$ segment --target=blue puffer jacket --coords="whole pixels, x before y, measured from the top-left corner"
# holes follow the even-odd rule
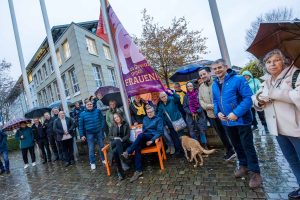
[[[85,135],[86,134],[93,134],[101,132],[104,126],[104,119],[102,114],[100,110],[95,108],[91,109],[93,110],[89,110],[85,109],[80,115],[79,120],[79,132],[81,137]]]
[[[151,118],[150,119],[147,115],[143,120],[143,134],[149,134],[153,136],[151,140],[154,143],[156,139],[163,135],[164,129],[163,125],[163,121],[160,117],[156,116],[155,116]]]
[[[0,153],[5,152],[3,151],[8,151],[7,139],[7,135],[0,129]]]
[[[235,71],[228,69],[224,79],[224,84],[220,84],[217,78],[215,78],[212,88],[213,93],[214,111],[215,115],[218,116],[217,114],[220,112],[227,116],[232,112],[239,118],[235,121],[225,121],[227,122],[222,121],[222,125],[229,126],[250,125],[252,122],[252,115],[251,111],[252,103],[251,95],[252,97],[252,92],[248,84],[246,79],[242,76],[237,75]]]

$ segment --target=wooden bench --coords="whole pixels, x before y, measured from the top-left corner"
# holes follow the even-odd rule
[[[166,160],[166,155],[163,142],[162,137],[159,138],[155,140],[155,144],[154,146],[146,147],[141,150],[141,154],[157,153],[158,155],[160,166],[161,170],[164,170],[164,167],[163,160]],[[102,149],[106,163],[105,166],[106,164],[107,175],[110,176],[111,174],[110,166],[108,160],[107,152],[109,148],[109,146],[111,145],[107,144]],[[132,155],[134,155],[133,153]]]

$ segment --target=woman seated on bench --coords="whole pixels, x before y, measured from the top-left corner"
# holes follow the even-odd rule
[[[163,121],[160,117],[156,116],[153,107],[149,106],[146,109],[147,116],[144,117],[143,122],[143,130],[141,134],[139,134],[135,141],[132,144],[121,156],[122,159],[128,159],[129,154],[131,154],[135,151],[135,172],[131,179],[130,178],[130,182],[132,182],[138,179],[142,174],[141,153],[142,148],[146,147],[147,146],[155,145],[155,140],[162,136],[164,131],[163,128]]]
[[[109,163],[112,164],[113,159],[116,162],[119,181],[124,179],[124,170],[128,170],[128,168],[129,168],[127,164],[120,160],[120,156],[123,152],[130,144],[129,137],[130,139],[130,128],[127,122],[122,118],[121,114],[117,113],[116,112],[113,116],[113,122],[114,122],[109,131],[110,146],[110,150],[108,156]]]

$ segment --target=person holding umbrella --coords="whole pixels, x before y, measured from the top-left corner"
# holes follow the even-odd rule
[[[8,149],[7,140],[7,136],[4,132],[4,130],[3,132],[1,127],[0,130],[0,157],[2,156],[4,161],[4,167],[3,164],[0,158],[0,175],[1,174],[2,174],[6,172],[8,175],[10,172],[9,166]]]
[[[259,111],[264,111],[269,131],[272,135],[275,135],[280,147],[294,174],[297,180],[297,182],[300,186],[300,122],[299,124],[300,116],[300,70],[293,66],[288,66],[284,55],[280,50],[276,49],[266,54],[263,61],[264,62],[267,73],[263,78],[264,82],[263,82],[260,90],[254,95],[252,97],[255,109]],[[290,199],[300,199],[300,188],[288,194]]]
[[[45,128],[41,123],[38,118],[35,118],[34,121],[34,123],[31,128],[32,128],[33,136],[34,134],[34,139],[37,143],[42,154],[43,159],[44,159],[42,163],[44,164],[48,162],[51,162],[51,152],[49,146],[47,135]],[[46,153],[47,151],[47,155]]]
[[[22,122],[20,123],[20,127],[17,131],[15,135],[16,140],[18,140],[20,144],[20,148],[22,152],[22,156],[25,166],[24,164],[24,169],[28,168],[29,167],[28,162],[28,156],[27,158],[28,150],[30,153],[32,162],[32,166],[36,166],[36,159],[34,149],[34,138],[32,130],[30,127],[28,127],[26,122]]]

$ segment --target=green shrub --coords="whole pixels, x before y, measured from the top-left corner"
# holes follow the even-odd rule
[[[8,150],[11,151],[19,150],[19,141],[18,141],[13,137],[8,137]]]

